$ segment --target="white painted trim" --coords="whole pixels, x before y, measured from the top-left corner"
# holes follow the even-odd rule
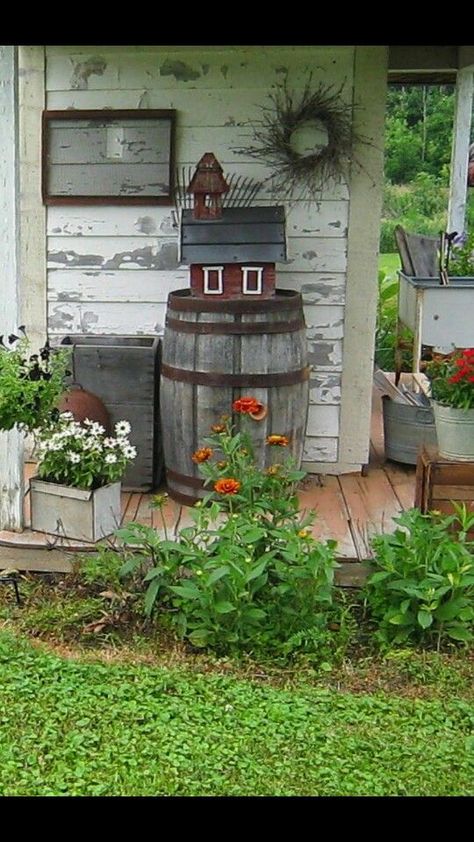
[[[470,136],[472,117],[472,107],[474,88],[474,75],[472,65],[458,71],[456,85],[455,108],[453,131],[450,186],[448,206],[448,231],[460,233],[464,231],[468,188],[467,183]]]
[[[219,295],[223,294],[223,266],[202,266],[202,269],[204,276],[203,290],[205,294],[214,295]],[[217,278],[218,284],[217,289],[209,289],[209,272],[217,272]]]
[[[0,333],[6,335],[17,330],[20,321],[19,264],[20,243],[19,238],[19,174],[18,97],[18,58],[16,46],[0,46],[0,229],[0,238],[2,253],[2,293],[0,297]],[[23,525],[23,498],[24,494],[23,463],[23,437],[15,430],[0,433],[0,529],[21,530]]]
[[[20,239],[20,303],[21,321],[25,325],[32,348],[36,351],[44,344],[47,334],[46,210],[42,200],[40,187],[42,161],[41,128],[42,112],[45,106],[45,48],[41,46],[20,46],[18,50],[19,80],[20,187],[20,210],[21,214]]]
[[[375,325],[378,290],[378,250],[383,188],[384,128],[386,99],[388,48],[375,46],[356,47],[354,78],[354,131],[370,142],[356,143],[354,149],[354,163],[351,171],[346,293],[341,391],[340,436],[338,463],[331,472],[340,473],[345,466],[353,465],[353,470],[358,470],[369,460]]]
[[[243,294],[248,295],[261,295],[263,286],[263,267],[245,266],[247,267],[242,267],[242,290]],[[249,272],[255,272],[257,275],[257,289],[249,289],[248,284],[248,276]]]

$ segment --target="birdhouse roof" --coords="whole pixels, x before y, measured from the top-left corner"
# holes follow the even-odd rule
[[[213,153],[205,153],[199,161],[195,172],[187,189],[187,192],[191,193],[212,194],[217,195],[225,193],[230,189],[224,177],[222,168]]]
[[[282,262],[286,260],[285,211],[284,206],[268,206],[264,207],[241,207],[223,208],[222,217],[215,219],[194,219],[192,210],[183,209],[180,236],[181,262],[188,265],[219,262],[226,263],[247,263],[252,261],[265,262]]]

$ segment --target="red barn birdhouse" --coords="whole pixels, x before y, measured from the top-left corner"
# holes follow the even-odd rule
[[[223,175],[222,167],[212,153],[205,153],[200,160],[187,190],[194,197],[193,218],[198,219],[214,219],[222,216],[222,197],[229,189]]]
[[[185,209],[182,214],[180,238],[181,262],[190,265],[191,296],[200,297],[214,296],[222,299],[255,297],[268,298],[275,294],[275,262],[286,261],[285,213],[283,206],[249,207],[223,207],[223,196],[229,189],[224,177],[222,168],[212,153],[207,153],[200,159],[187,191],[193,195],[194,205],[192,210]]]

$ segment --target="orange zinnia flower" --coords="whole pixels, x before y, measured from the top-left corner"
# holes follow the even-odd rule
[[[217,481],[214,485],[214,489],[217,493],[222,494],[237,494],[240,489],[241,485],[238,481],[232,478],[224,478]]]
[[[232,407],[234,411],[242,414],[259,413],[263,409],[263,405],[256,399],[252,397],[243,397],[238,399],[233,402]]]
[[[192,461],[196,463],[201,463],[207,461],[213,454],[212,449],[208,448],[201,448],[196,451],[192,456]]]
[[[223,424],[215,424],[211,426],[211,428],[212,432],[217,433],[221,433],[225,432],[225,425]]]
[[[266,437],[266,443],[270,445],[279,446],[285,447],[289,445],[289,438],[283,435],[273,434]]]

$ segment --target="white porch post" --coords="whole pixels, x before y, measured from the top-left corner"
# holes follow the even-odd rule
[[[461,233],[464,229],[467,197],[467,184],[468,158],[472,117],[472,107],[474,87],[474,65],[460,68],[457,74],[451,167],[450,188],[448,208],[448,231]]]
[[[0,46],[0,211],[1,277],[2,293],[0,297],[0,334],[7,336],[18,329],[20,309],[20,299],[18,270],[19,252],[19,174],[18,169],[19,153],[18,130],[18,75],[17,46]],[[23,439],[18,431],[0,432],[0,529],[21,530],[23,525]]]

